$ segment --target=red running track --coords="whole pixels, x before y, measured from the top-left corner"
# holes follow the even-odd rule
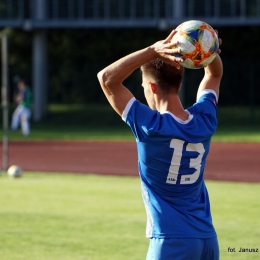
[[[138,176],[136,146],[134,142],[106,142],[99,141],[95,142],[87,141],[42,141],[30,142],[32,141],[20,142],[10,142],[9,147],[9,165],[19,165],[25,171],[67,172],[72,173],[90,173],[116,175],[125,175]],[[216,143],[212,143],[205,170],[205,178],[213,180],[243,181],[246,182],[260,182],[260,144],[250,143]],[[2,159],[2,146],[0,155]]]

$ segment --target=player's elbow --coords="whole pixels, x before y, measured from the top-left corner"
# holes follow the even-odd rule
[[[109,76],[107,74],[106,70],[104,69],[99,72],[98,72],[97,76],[102,89],[106,95],[111,95],[110,82]]]
[[[105,84],[106,80],[106,75],[104,70],[100,70],[102,71],[98,72],[97,76],[100,84],[101,86]]]

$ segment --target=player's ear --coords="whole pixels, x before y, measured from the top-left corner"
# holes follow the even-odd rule
[[[149,82],[150,87],[153,93],[157,92],[156,91],[156,87],[157,88],[156,84],[152,82]]]

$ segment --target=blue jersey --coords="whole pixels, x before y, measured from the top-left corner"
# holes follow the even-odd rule
[[[216,107],[217,99],[214,91],[207,90],[203,92],[196,103],[185,111],[189,112],[189,117],[185,122],[168,112],[161,114],[156,110],[151,109],[137,100],[133,98],[129,101],[123,113],[122,118],[131,128],[135,136],[137,145],[138,157],[138,165],[141,181],[142,193],[147,215],[147,221],[146,236],[150,238],[211,238],[216,236],[211,217],[209,198],[203,177],[206,158],[209,152],[211,137],[215,131],[217,126],[217,109]]]

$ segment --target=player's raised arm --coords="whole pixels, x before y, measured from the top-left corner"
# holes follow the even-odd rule
[[[131,92],[123,86],[122,82],[136,69],[140,67],[147,62],[156,58],[159,58],[175,66],[179,66],[178,62],[183,60],[172,55],[175,53],[179,53],[181,51],[179,49],[175,49],[171,48],[177,43],[171,43],[171,39],[176,32],[172,31],[171,33],[165,40],[159,41],[152,45],[148,47],[135,52],[124,57],[113,63],[98,73],[98,79],[103,90],[110,104],[119,115],[123,115],[122,114],[128,102],[133,96]]]
[[[200,92],[206,89],[212,90],[216,92],[217,98],[219,97],[219,89],[220,83],[223,73],[223,67],[221,59],[219,55],[217,54],[215,58],[209,65],[204,68],[205,74],[200,84],[198,91],[198,97],[200,94]]]

